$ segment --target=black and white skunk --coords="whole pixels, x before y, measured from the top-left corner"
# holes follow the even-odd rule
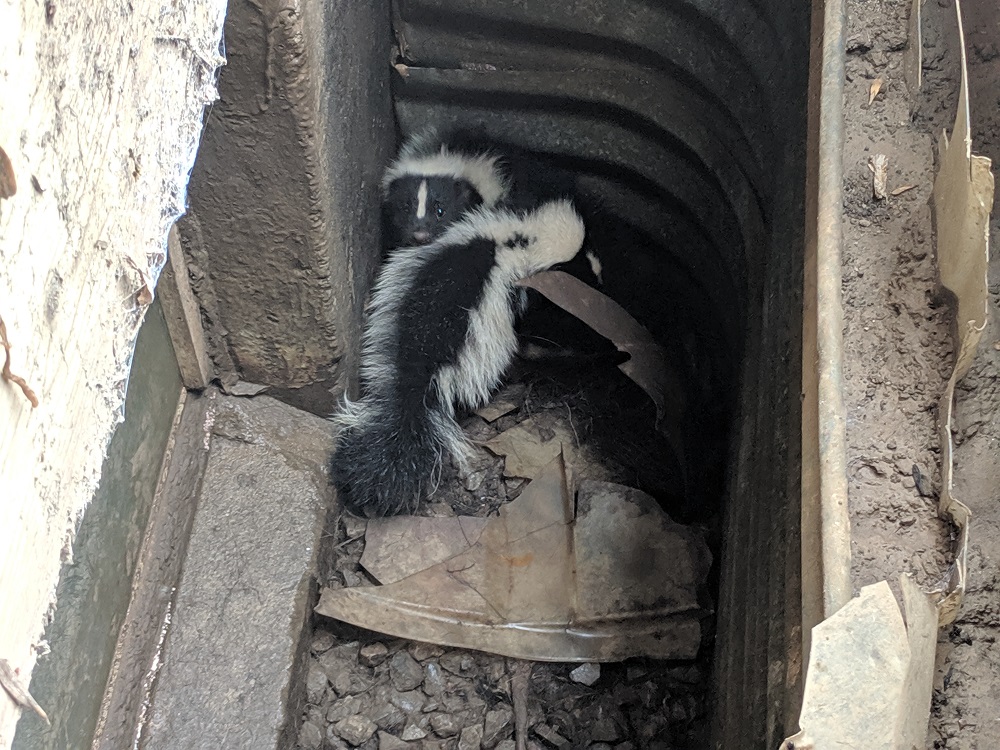
[[[434,490],[446,455],[464,469],[471,448],[455,418],[455,407],[476,408],[488,402],[519,346],[514,327],[518,307],[517,280],[568,261],[579,253],[585,236],[584,223],[570,201],[554,201],[525,214],[503,209],[479,209],[451,227],[430,245],[398,249],[386,260],[376,284],[364,335],[361,372],[362,394],[360,401],[346,401],[334,420],[342,427],[331,463],[331,479],[348,509],[363,515],[380,516],[413,510],[423,495]]]
[[[487,146],[468,142],[464,144],[439,137],[436,130],[429,129],[409,139],[383,176],[383,216],[386,245],[391,248],[424,245],[437,239],[455,222],[460,220],[470,211],[481,207],[492,208],[505,199],[509,191],[509,182],[499,163],[500,157]]]

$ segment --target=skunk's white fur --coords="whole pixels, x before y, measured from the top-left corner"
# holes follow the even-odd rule
[[[508,195],[510,188],[509,181],[500,165],[501,155],[488,152],[469,154],[449,148],[447,144],[442,143],[435,129],[428,129],[407,140],[396,159],[385,172],[382,182],[383,191],[387,191],[390,184],[397,179],[408,176],[420,177],[439,176],[465,180],[477,191],[483,201],[483,206],[489,208],[495,206]]]
[[[522,216],[504,209],[478,209],[450,227],[444,235],[430,245],[398,249],[384,265],[374,289],[363,342],[361,377],[365,389],[360,401],[345,400],[334,420],[342,429],[332,463],[333,482],[344,492],[349,506],[368,515],[384,515],[414,508],[423,493],[434,488],[446,453],[464,469],[472,448],[455,419],[455,406],[475,408],[486,404],[513,359],[519,343],[513,326],[521,299],[515,281],[574,258],[584,241],[584,223],[570,201],[549,202]],[[423,270],[449,252],[459,254],[483,240],[492,243],[492,263],[482,283],[477,303],[470,309],[448,308],[452,319],[468,320],[464,338],[451,362],[399,362],[399,333],[404,314],[422,292],[417,287]],[[426,384],[417,383],[423,402],[403,401],[404,393],[415,393],[413,371],[434,372]],[[449,329],[447,321],[427,320],[420,324],[445,336]]]

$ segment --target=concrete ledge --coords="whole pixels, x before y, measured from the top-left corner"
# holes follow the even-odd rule
[[[300,678],[309,641],[303,637],[315,598],[314,572],[329,494],[325,466],[333,436],[327,422],[266,397],[251,399],[221,397],[216,413],[207,466],[183,572],[171,616],[147,725],[142,728],[142,746],[148,750],[199,750],[210,747],[270,750],[293,747],[297,720],[301,713],[305,680]]]
[[[364,296],[379,254],[379,179],[396,143],[389,87],[391,33],[388,2],[383,12],[374,12],[369,4],[337,0],[264,0],[230,4],[225,29],[228,64],[219,77],[220,101],[211,111],[190,183],[191,213],[180,225],[181,239],[203,313],[210,353],[224,384],[228,365],[234,368],[233,378],[267,386],[285,401],[317,413],[329,413],[354,363]]]

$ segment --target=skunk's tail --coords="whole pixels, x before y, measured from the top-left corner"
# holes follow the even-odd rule
[[[342,412],[336,419],[342,426],[331,461],[331,480],[346,508],[358,516],[378,517],[414,511],[422,497],[436,488],[445,454],[450,454],[460,461],[464,459],[468,444],[454,418],[417,398],[411,405],[396,406],[383,402],[347,402]]]

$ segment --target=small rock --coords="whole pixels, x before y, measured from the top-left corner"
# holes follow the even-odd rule
[[[309,722],[305,722],[300,729],[298,740],[299,745],[302,750],[318,750],[322,747],[323,741],[323,734],[317,726]]]
[[[592,686],[600,677],[600,668],[599,664],[593,663],[586,663],[577,667],[571,671],[570,675],[571,681],[588,686]]]
[[[626,678],[630,683],[638,681],[648,673],[646,667],[640,664],[629,664],[626,669]]]
[[[495,746],[495,750],[516,750],[516,745],[514,741],[507,738]]]
[[[367,520],[347,514],[342,514],[341,519],[344,525],[345,533],[348,540],[360,538],[365,534],[367,524]]]
[[[388,655],[388,649],[384,643],[377,642],[368,644],[360,649],[359,654],[359,662],[367,666],[374,667],[384,662]]]
[[[342,697],[350,693],[351,686],[352,682],[350,673],[345,669],[331,676],[331,683],[334,690],[337,695]]]
[[[609,717],[602,717],[595,722],[591,728],[590,739],[596,741],[611,743],[619,739],[620,735],[618,728],[614,720]]]
[[[333,724],[327,727],[326,736],[326,743],[323,750],[348,750],[350,746],[336,734],[336,728]]]
[[[499,747],[500,741],[509,737],[514,715],[510,707],[504,706],[487,712],[484,724],[484,733],[481,745],[488,750]]]
[[[439,657],[446,652],[443,648],[434,644],[430,644],[419,642],[413,642],[408,649],[413,658],[421,662],[431,658]]]
[[[370,720],[360,715],[356,715],[345,718],[335,724],[335,729],[337,734],[343,739],[353,746],[357,747],[373,736],[377,728],[375,724]]]
[[[480,750],[483,736],[483,729],[482,725],[478,724],[466,727],[461,730],[458,746],[458,750]]]
[[[398,707],[386,702],[377,702],[367,714],[380,730],[391,732],[400,730],[406,724],[406,715]]]
[[[428,661],[424,666],[424,670],[423,691],[430,696],[439,696],[445,689],[445,678],[440,666],[436,662]]]
[[[535,734],[546,742],[559,748],[566,747],[570,745],[569,741],[561,735],[553,728],[545,724],[539,724],[532,728]]]
[[[861,227],[870,227],[872,223],[870,220],[866,219],[862,219],[858,222]]]
[[[703,679],[702,670],[696,665],[687,665],[689,666],[680,667],[670,670],[669,674],[672,678],[689,685],[700,684]]]
[[[419,663],[406,651],[399,651],[390,659],[390,678],[395,688],[402,692],[412,690],[420,686],[424,678],[424,673]]]
[[[460,652],[454,652],[443,655],[439,661],[442,668],[456,675],[461,675],[475,667],[475,661],[469,654]]]
[[[363,581],[360,575],[358,575],[355,571],[347,569],[340,571],[343,578],[345,587],[352,588],[360,586]]]
[[[463,479],[463,485],[466,490],[471,492],[480,488],[485,480],[487,473],[487,469],[480,469],[480,470],[472,472]]]
[[[425,696],[418,690],[414,690],[401,693],[395,690],[390,697],[390,701],[396,706],[406,713],[411,714],[421,711],[424,707],[426,700]]]
[[[435,734],[439,737],[444,738],[451,737],[459,733],[462,727],[453,715],[438,713],[430,717],[430,724]]]
[[[328,679],[326,674],[314,660],[308,667],[306,690],[307,690],[307,701],[313,705],[319,705],[324,702],[329,684]]]
[[[378,731],[378,750],[405,750],[411,746],[408,743],[393,735],[383,731]]]
[[[688,718],[688,713],[684,706],[679,702],[675,702],[670,705],[668,713],[670,721],[675,724],[682,724],[687,722]]]
[[[361,699],[355,696],[349,696],[334,702],[327,711],[326,717],[327,721],[334,724],[353,715],[357,715],[361,712],[363,705]]]
[[[403,740],[410,741],[420,740],[424,739],[427,735],[420,727],[414,724],[408,724],[400,735]]]
[[[335,645],[336,641],[335,637],[331,633],[320,630],[315,633],[311,645],[311,649],[313,653],[318,655],[324,653],[329,650]]]

